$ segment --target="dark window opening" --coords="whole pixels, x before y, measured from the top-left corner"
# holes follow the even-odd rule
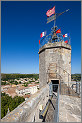
[[[59,84],[59,80],[51,80],[52,84],[55,84],[53,85],[52,85],[53,91],[56,92],[57,92],[58,88],[58,85],[56,84]]]

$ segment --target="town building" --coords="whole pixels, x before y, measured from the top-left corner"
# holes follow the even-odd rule
[[[24,87],[24,86],[16,88],[16,91],[17,95],[21,96],[24,95],[29,94],[33,94],[37,92],[38,88],[38,83],[37,85],[35,84],[29,84],[28,87]]]

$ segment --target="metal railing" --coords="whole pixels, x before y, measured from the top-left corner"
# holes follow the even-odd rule
[[[41,120],[42,118],[44,122],[45,120],[45,118],[50,104],[50,100],[52,100],[52,96],[51,96],[46,105],[44,109],[40,112],[39,117]]]
[[[81,95],[81,82],[75,82],[75,83],[71,85],[71,87],[77,94]]]
[[[43,110],[40,112],[39,117],[41,120],[42,118],[44,123],[46,118],[46,117],[48,109],[49,109],[50,104],[52,104],[54,110],[53,115],[53,120],[51,121],[55,122],[59,122],[59,84],[51,84],[53,83],[49,84],[49,88],[50,86],[49,91],[49,98],[48,102]],[[53,97],[55,100],[56,101],[55,105],[52,103]],[[54,97],[55,97],[56,98],[54,98]]]
[[[59,84],[54,84],[50,83],[49,87],[50,85],[50,89],[48,90],[50,90],[49,95],[51,96],[55,96],[56,101],[54,113],[54,117],[53,122],[59,122]]]
[[[59,84],[52,84],[52,86],[56,86],[57,90],[57,92],[55,92],[56,94],[56,102],[54,114],[54,118],[53,121],[55,122],[59,122]],[[54,92],[52,93],[54,94]]]
[[[46,36],[40,41],[39,49],[40,48],[46,44],[50,42],[52,42],[51,34],[50,34]]]
[[[40,40],[40,43],[39,48],[40,48],[46,44],[49,43],[62,42],[64,42],[64,39],[62,34],[61,33],[57,34],[56,33],[56,38],[57,39],[53,40],[53,32],[52,32],[48,35],[47,35]],[[67,44],[71,45],[70,38],[69,37],[65,40],[68,40],[68,43]]]
[[[76,96],[78,96],[78,98],[81,94],[81,83],[77,82],[78,83],[74,82],[69,82],[69,84],[68,86],[68,82],[61,82],[60,85],[60,94],[63,95]]]
[[[42,121],[45,122],[45,120],[49,107],[51,103],[52,105],[54,110],[53,115],[53,120],[51,121],[55,122],[59,122],[59,94],[73,96],[79,96],[78,92],[77,94],[78,91],[76,92],[77,89],[74,90],[74,85],[75,85],[76,88],[77,86],[78,85],[73,84],[72,83],[69,87],[68,84],[67,86],[68,82],[66,83],[67,82],[63,83],[65,82],[60,82],[60,84],[54,84],[50,83],[49,86],[49,99],[46,105],[42,111],[40,113],[40,118],[44,120]],[[81,82],[80,84],[78,83],[76,84],[79,84],[78,88],[79,86],[81,89],[81,84],[80,86]],[[55,99],[55,104],[53,104],[53,102]]]

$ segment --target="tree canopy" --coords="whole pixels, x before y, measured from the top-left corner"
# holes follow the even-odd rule
[[[24,101],[26,100],[22,97],[18,96],[16,96],[13,98],[7,94],[3,93],[1,93],[1,118],[2,118],[7,114],[8,110],[8,107],[10,112],[13,110]]]
[[[13,81],[13,79],[26,78],[35,78],[36,81],[39,77],[39,74],[1,74],[1,80],[5,81],[9,81],[7,80],[12,79]]]
[[[72,80],[77,81],[81,81],[81,74],[72,74],[71,77]]]

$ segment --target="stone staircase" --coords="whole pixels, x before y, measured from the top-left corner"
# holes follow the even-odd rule
[[[48,68],[48,72],[49,78],[54,78],[59,79],[60,77],[60,76],[57,71],[58,71],[57,66],[57,64],[55,63],[50,63]]]

